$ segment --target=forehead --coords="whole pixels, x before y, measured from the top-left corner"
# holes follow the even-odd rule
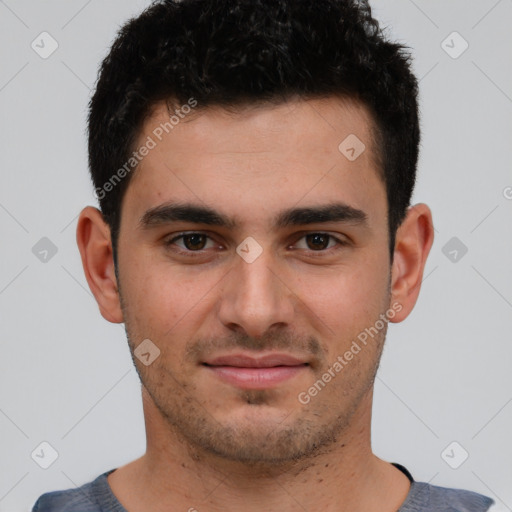
[[[386,207],[385,190],[378,169],[372,134],[373,121],[366,108],[357,102],[335,98],[293,100],[277,105],[249,105],[230,111],[218,106],[193,109],[176,106],[170,111],[165,103],[157,104],[145,122],[138,138],[136,149],[148,144],[151,148],[137,166],[126,193],[126,206],[132,205],[140,215],[145,209],[173,200],[203,203],[229,213],[229,208],[238,208],[237,214],[254,210],[251,214],[274,211],[279,207],[303,201],[311,203],[330,202],[346,199],[346,203],[359,202],[359,208],[373,201],[375,207]]]
[[[162,101],[154,105],[142,128],[139,138],[140,144],[147,135],[153,137],[157,143],[175,140],[177,143],[174,148],[175,153],[186,152],[187,148],[179,147],[178,140],[186,138],[190,144],[204,152],[212,152],[212,145],[216,146],[217,152],[223,151],[232,152],[238,145],[241,152],[275,151],[279,153],[286,149],[290,149],[295,152],[309,152],[323,148],[327,151],[338,148],[338,144],[350,135],[357,136],[366,146],[367,151],[364,157],[376,157],[372,132],[374,121],[368,110],[361,102],[348,98],[328,97],[315,99],[290,99],[284,102],[275,104],[260,102],[225,108],[221,106],[206,106],[198,105],[194,108],[188,108],[188,104],[168,106]]]

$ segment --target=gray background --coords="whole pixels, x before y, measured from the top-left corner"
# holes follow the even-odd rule
[[[137,458],[146,450],[139,381],[129,355],[123,326],[108,324],[101,316],[85,281],[75,241],[76,218],[82,206],[95,203],[86,165],[85,111],[100,62],[121,23],[149,4],[141,0],[85,0],[50,1],[0,0],[1,65],[0,70],[1,146],[0,227],[2,235],[0,277],[1,352],[0,357],[0,511],[25,511],[42,492],[81,485],[105,471]],[[512,110],[512,0],[455,1],[387,0],[374,3],[375,13],[394,36],[412,48],[420,84],[423,137],[419,179],[413,202],[426,202],[433,209],[436,237],[426,268],[422,292],[413,314],[402,324],[392,324],[376,384],[372,439],[376,455],[406,465],[417,480],[478,491],[496,499],[500,510],[512,510],[512,380],[511,376],[512,288],[512,174],[510,170]],[[60,454],[48,469],[42,469],[30,455],[45,440]],[[30,46],[46,30],[60,45],[48,59],[41,58]],[[32,249],[45,236],[58,250],[44,262]],[[455,59],[465,43],[454,31],[470,44],[467,50]],[[462,459],[464,449],[470,456],[455,470]],[[463,256],[461,243],[469,250]]]

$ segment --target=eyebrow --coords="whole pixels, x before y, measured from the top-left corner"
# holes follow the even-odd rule
[[[170,202],[148,209],[139,220],[139,228],[146,229],[178,221],[230,228],[238,226],[236,221],[209,207],[190,203],[174,203]],[[368,227],[368,217],[366,212],[343,203],[330,203],[326,205],[287,209],[281,212],[275,217],[273,223],[274,227],[279,228],[329,222],[343,222]]]

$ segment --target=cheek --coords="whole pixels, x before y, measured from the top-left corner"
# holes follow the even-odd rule
[[[172,336],[176,329],[183,330],[189,324],[191,319],[196,319],[201,316],[207,302],[208,293],[214,290],[215,284],[220,280],[207,271],[200,275],[191,273],[164,262],[158,262],[152,261],[145,264],[134,263],[127,265],[124,275],[125,279],[121,277],[123,298],[128,310],[127,314],[135,323],[135,327],[138,331],[143,330],[150,332],[156,337]]]
[[[319,332],[328,338],[337,337],[335,343],[339,352],[346,344],[360,332],[372,324],[386,308],[388,303],[388,274],[384,267],[370,263],[341,268],[332,273],[308,279],[302,275],[300,284],[301,290],[300,296],[306,306],[305,310],[308,318],[316,317],[319,321]]]
[[[367,314],[380,310],[387,292],[387,275],[382,271],[378,271],[374,268],[359,268],[344,268],[334,273],[327,274],[321,277],[315,276],[310,283],[305,279],[302,281],[303,295],[308,306],[319,312],[324,312],[328,317],[344,319]]]

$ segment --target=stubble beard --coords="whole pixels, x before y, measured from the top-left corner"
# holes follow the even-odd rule
[[[193,384],[180,382],[169,370],[161,367],[145,368],[133,358],[133,347],[130,342],[132,355],[139,377],[153,403],[168,426],[171,435],[187,445],[187,450],[198,458],[203,454],[253,466],[273,468],[294,465],[311,459],[329,450],[348,428],[355,413],[373,386],[380,359],[380,351],[371,368],[356,385],[351,384],[349,390],[343,390],[339,385],[336,395],[341,400],[322,401],[322,393],[333,393],[329,390],[324,390],[308,405],[297,405],[295,410],[283,411],[284,419],[269,421],[246,421],[236,424],[218,421],[208,409],[208,403],[199,402],[197,390]],[[240,403],[246,407],[259,409],[258,420],[264,416],[265,408],[270,409],[272,401],[272,391],[260,390],[240,392]],[[349,395],[349,399],[342,399],[341,395]],[[332,381],[327,386],[335,385]]]
[[[372,343],[377,345],[365,349],[373,351],[367,364],[352,374],[357,378],[344,380],[345,386],[340,386],[342,374],[336,377],[340,381],[326,384],[337,387],[338,393],[325,389],[309,404],[299,406],[279,421],[247,421],[243,424],[231,424],[217,420],[208,409],[208,404],[200,401],[194,384],[179,381],[170,370],[159,365],[159,359],[155,360],[150,367],[146,367],[136,360],[134,353],[135,346],[130,333],[134,333],[130,326],[121,300],[125,322],[125,328],[133,362],[142,384],[168,427],[171,435],[180,440],[194,457],[211,456],[261,469],[275,470],[279,468],[307,467],[315,457],[330,450],[350,426],[352,418],[372,389],[379,365],[387,329],[383,329]],[[262,412],[272,404],[272,390],[259,390],[240,392],[240,401],[250,407],[259,408]],[[322,393],[331,393],[331,400],[322,400]],[[327,366],[316,375],[315,380],[325,371]],[[342,396],[349,396],[348,400],[336,400]]]

